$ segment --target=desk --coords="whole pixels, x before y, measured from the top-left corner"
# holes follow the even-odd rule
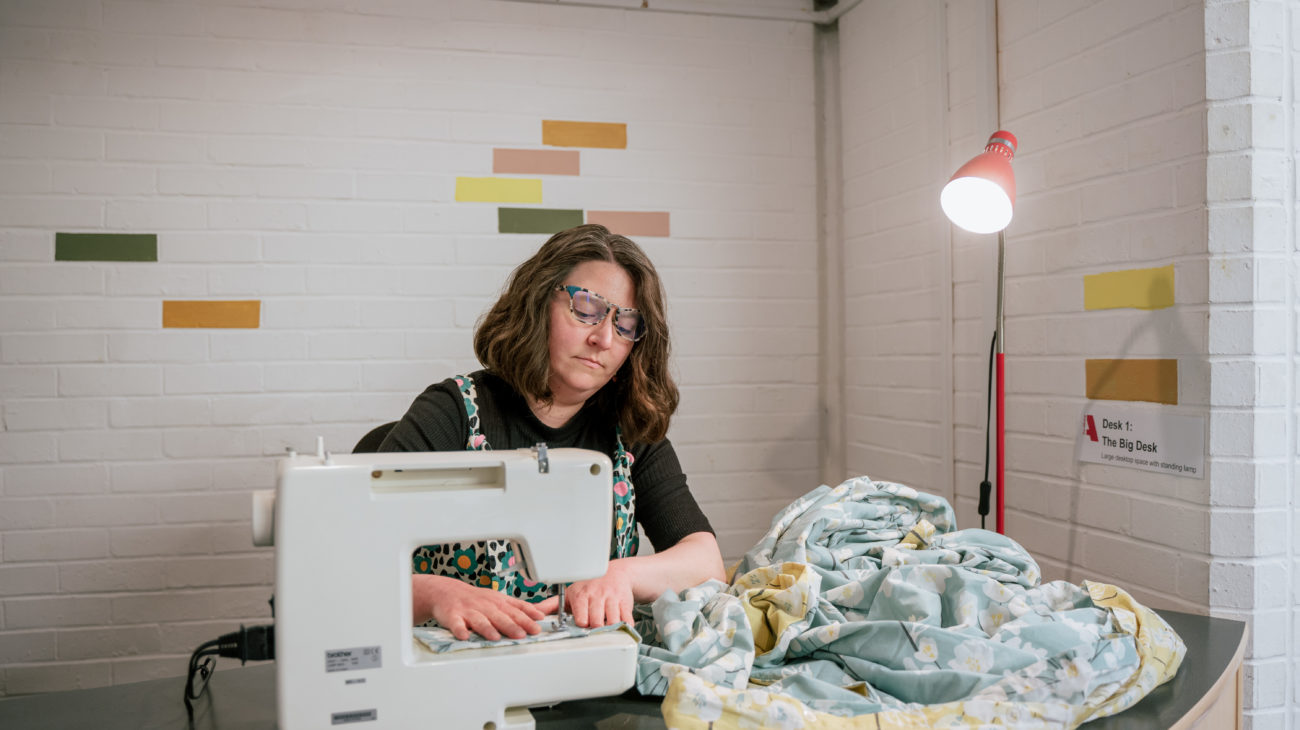
[[[1189,651],[1177,676],[1122,714],[1085,724],[1085,730],[1224,730],[1240,727],[1241,693],[1241,669],[1246,639],[1246,625],[1240,622],[1169,611],[1160,612],[1186,643]],[[0,699],[0,726],[7,730],[96,728],[102,730],[185,729],[186,715],[181,698],[185,678],[171,678],[127,685]],[[269,664],[221,670],[214,675],[204,698],[196,702],[196,730],[268,730],[275,727],[275,667]],[[539,729],[588,728],[599,726],[602,730],[661,730],[665,727],[659,711],[659,699],[624,696],[564,703],[552,708],[532,711]],[[230,667],[234,660],[221,659],[218,664]]]

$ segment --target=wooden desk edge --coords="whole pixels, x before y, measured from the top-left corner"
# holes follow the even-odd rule
[[[1243,667],[1244,655],[1251,628],[1246,623],[1243,627],[1240,640],[1232,658],[1225,667],[1223,672],[1211,687],[1169,730],[1191,730],[1199,725],[1201,720],[1217,708],[1222,700],[1225,688],[1231,682],[1234,690],[1233,707],[1234,728],[1241,728]],[[1220,726],[1216,725],[1213,730],[1220,730]]]

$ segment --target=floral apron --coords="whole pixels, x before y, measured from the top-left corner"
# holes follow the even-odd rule
[[[517,562],[517,553],[511,540],[483,540],[483,541],[422,546],[413,553],[413,573],[428,573],[457,578],[470,584],[503,592],[530,602],[538,602],[558,592],[558,586],[527,580]],[[613,462],[613,519],[609,559],[636,556],[639,542],[635,519],[635,497],[630,475],[630,468],[634,458],[623,446],[620,429],[616,426],[616,450]],[[455,376],[455,380],[463,397],[469,424],[467,450],[492,450],[480,430],[475,384],[469,376]]]

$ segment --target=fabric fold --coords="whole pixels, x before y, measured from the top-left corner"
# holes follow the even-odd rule
[[[954,530],[955,516],[946,500],[901,485],[858,477],[833,488],[823,485],[802,496],[773,518],[770,529],[738,565],[730,586],[710,586],[711,605],[736,606],[729,629],[749,632],[747,665],[726,664],[725,681],[717,682],[716,655],[683,650],[711,635],[704,612],[693,614],[694,604],[668,592],[655,603],[655,616],[673,608],[672,623],[641,631],[668,649],[644,648],[641,661],[654,657],[656,688],[666,687],[663,716],[673,728],[898,727],[959,727],[1073,728],[1088,720],[1122,711],[1174,674],[1186,650],[1179,638],[1158,615],[1115,586],[1097,583],[1042,582],[1038,564],[1015,540],[984,530]]]

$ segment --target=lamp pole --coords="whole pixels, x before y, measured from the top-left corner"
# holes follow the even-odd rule
[[[997,265],[997,292],[995,334],[996,346],[995,350],[996,438],[996,461],[995,492],[996,496],[995,529],[998,534],[1005,534],[1004,521],[1004,505],[1005,401],[1004,295],[1004,270],[1005,242],[1004,233],[1000,230],[998,234]]]

